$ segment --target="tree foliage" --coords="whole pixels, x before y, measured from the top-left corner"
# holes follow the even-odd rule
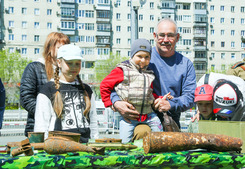
[[[7,103],[18,103],[19,101],[19,86],[22,74],[26,66],[26,65],[31,61],[26,58],[22,57],[21,56],[18,52],[11,53],[10,54],[8,50],[1,50],[0,53],[0,77],[4,85],[6,93]]]
[[[95,88],[96,94],[100,97],[99,87],[102,80],[115,68],[117,64],[123,62],[121,61],[127,60],[130,58],[128,57],[124,57],[116,55],[110,54],[110,56],[106,59],[96,60],[95,64],[94,65],[95,78],[94,81],[96,85],[95,84]]]

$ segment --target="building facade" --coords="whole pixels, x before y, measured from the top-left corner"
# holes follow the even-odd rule
[[[153,33],[158,22],[161,18],[169,17],[175,20],[178,26],[178,31],[181,36],[176,48],[176,50],[193,61],[196,71],[197,79],[209,70],[218,71],[225,71],[231,64],[241,60],[245,56],[244,45],[241,41],[241,37],[245,35],[245,19],[244,10],[245,6],[242,0],[235,1],[225,0],[221,2],[218,0],[164,0],[160,1],[148,0],[135,1],[127,0],[28,0],[0,0],[1,17],[0,24],[0,48],[9,49],[10,52],[19,51],[22,56],[35,60],[42,56],[43,45],[47,36],[50,32],[57,31],[67,34],[72,42],[81,47],[84,58],[82,65],[81,76],[84,81],[90,80],[94,74],[92,67],[97,59],[105,59],[112,53],[117,55],[126,56],[130,56],[131,32],[136,27],[131,27],[132,14],[131,5],[137,8],[137,28],[138,38],[145,38],[149,40],[153,46],[155,45]]]

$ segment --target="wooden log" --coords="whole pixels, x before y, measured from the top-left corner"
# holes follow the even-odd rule
[[[241,139],[240,138],[232,137],[224,135],[210,134],[197,133],[171,132],[150,132],[152,133],[147,133],[147,134],[143,139],[143,146],[145,154],[150,153],[164,152],[175,151],[180,151],[196,149],[204,149],[218,151],[241,151],[241,147],[243,143]]]

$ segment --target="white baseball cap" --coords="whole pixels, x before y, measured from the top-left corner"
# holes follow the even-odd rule
[[[72,44],[64,44],[66,45],[62,45],[58,50],[57,57],[57,59],[63,58],[65,60],[82,60],[83,58],[82,56],[80,47],[76,46]]]

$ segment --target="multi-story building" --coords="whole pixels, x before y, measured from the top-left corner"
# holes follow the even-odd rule
[[[83,80],[90,80],[94,73],[91,68],[96,60],[105,58],[109,56],[111,52],[118,55],[125,56],[130,56],[131,32],[134,27],[131,27],[131,20],[136,18],[131,18],[131,5],[139,4],[137,8],[137,16],[138,25],[137,29],[138,37],[149,39],[152,45],[155,45],[153,33],[158,22],[161,18],[169,17],[175,19],[178,25],[178,31],[181,35],[179,42],[177,44],[176,50],[193,61],[198,78],[208,70],[221,71],[227,69],[229,65],[238,61],[245,56],[243,48],[245,44],[241,43],[241,36],[244,36],[245,27],[244,26],[244,6],[241,0],[231,2],[228,0],[221,1],[217,0],[165,0],[158,1],[150,0],[139,0],[141,4],[134,0],[39,0],[0,0],[1,17],[0,24],[0,48],[8,48],[10,52],[19,51],[23,57],[27,57],[33,60],[42,56],[42,48],[47,35],[51,32],[58,31],[65,33],[70,37],[71,42],[80,46],[84,57],[81,74]]]

